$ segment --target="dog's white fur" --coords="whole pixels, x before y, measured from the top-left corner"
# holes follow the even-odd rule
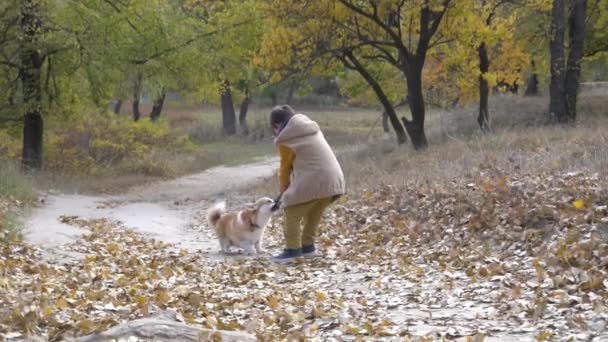
[[[249,255],[254,254],[254,250],[259,254],[263,252],[261,244],[265,228],[269,221],[272,215],[273,200],[266,197],[258,199],[255,203],[248,204],[246,209],[235,212],[227,212],[225,202],[218,202],[207,211],[207,219],[210,226],[214,229],[219,241],[222,253],[223,252],[228,254],[231,246],[240,247]]]

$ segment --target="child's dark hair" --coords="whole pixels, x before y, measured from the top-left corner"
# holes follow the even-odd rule
[[[285,104],[286,105],[282,105],[276,106],[271,110],[270,116],[270,120],[271,128],[278,124],[281,125],[285,125],[295,114],[294,110],[290,106]]]

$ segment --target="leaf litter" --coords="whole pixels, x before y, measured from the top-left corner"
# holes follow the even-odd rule
[[[0,246],[0,334],[6,337],[42,336],[52,341],[103,331],[122,322],[152,315],[159,310],[174,309],[180,321],[211,329],[249,331],[260,340],[321,341],[405,340],[422,341],[450,339],[481,341],[486,337],[512,336],[535,340],[589,340],[597,336],[604,336],[608,319],[608,191],[604,180],[596,174],[573,173],[567,174],[505,175],[489,167],[474,178],[439,184],[412,182],[401,187],[384,185],[341,200],[328,212],[318,242],[326,257],[287,266],[272,264],[267,257],[213,260],[203,253],[178,252],[166,243],[152,240],[105,219],[86,220],[76,217],[61,217],[62,221],[86,230],[81,240],[67,247],[86,255],[85,259],[60,262],[42,259],[38,249],[20,242]],[[265,246],[275,250],[281,246],[280,216],[269,226]]]

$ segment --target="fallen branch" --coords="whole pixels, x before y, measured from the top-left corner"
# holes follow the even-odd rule
[[[257,341],[254,336],[246,332],[205,329],[196,326],[183,323],[176,320],[175,313],[164,311],[152,317],[130,321],[114,327],[104,332],[93,334],[75,339],[74,342],[114,341],[120,339],[127,339],[133,337],[148,339],[156,341],[210,341],[215,340],[240,342]]]

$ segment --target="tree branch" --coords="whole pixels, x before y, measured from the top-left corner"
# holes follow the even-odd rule
[[[131,22],[131,21],[116,4],[109,0],[104,0],[107,4],[111,6],[114,10],[120,14],[123,14],[128,25],[137,33],[143,37],[145,37],[145,35],[139,30],[135,24]]]
[[[3,65],[13,68],[18,69],[21,67],[17,64],[6,60],[0,60],[0,64]]]
[[[600,47],[599,47],[595,49],[588,51],[584,53],[584,57],[588,58],[589,57],[593,57],[598,54],[608,52],[608,45]]]
[[[146,57],[138,59],[132,59],[128,61],[132,64],[139,65],[143,65],[150,61],[164,56],[165,55],[172,53],[182,48],[184,48],[199,40],[203,38],[209,37],[214,35],[226,32],[233,29],[253,22],[256,19],[251,19],[241,22],[237,23],[229,27],[219,29],[201,34],[187,40],[179,44],[156,52]]]
[[[350,2],[345,0],[337,0],[342,4],[354,12],[364,17],[369,19],[375,23],[383,29],[391,38],[395,42],[395,46],[407,61],[410,59],[410,53],[407,48],[403,44],[398,34],[394,31],[385,23],[378,17],[377,12],[377,7],[374,1],[370,1],[373,9],[373,13],[367,12]]]
[[[21,123],[23,119],[23,116],[18,116],[20,117],[9,118],[11,117],[0,117],[0,124],[15,123]],[[0,111],[6,109],[10,108],[12,106],[5,106],[1,108],[0,107]]]
[[[443,9],[438,12],[434,12],[428,7],[428,3],[423,7],[421,11],[420,26],[420,37],[417,48],[416,52],[416,56],[421,57],[425,55],[429,48],[430,40],[436,33],[451,0],[443,0]]]

